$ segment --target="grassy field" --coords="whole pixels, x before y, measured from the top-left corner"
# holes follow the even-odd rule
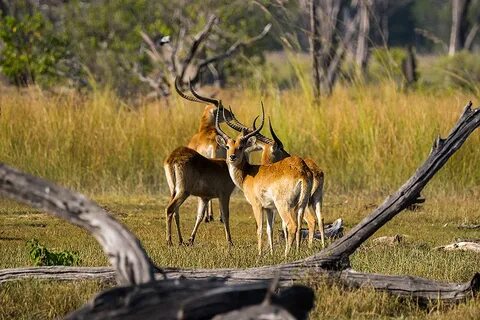
[[[457,230],[458,223],[480,221],[478,194],[452,197],[440,197],[427,192],[427,202],[421,210],[403,212],[374,236],[406,234],[406,242],[392,247],[367,243],[353,256],[352,263],[355,270],[393,274],[408,274],[447,281],[468,281],[478,270],[480,259],[478,254],[455,252],[440,252],[431,249],[435,246],[448,243],[458,237],[467,238],[480,238],[480,230]],[[235,267],[242,268],[283,262],[282,252],[283,242],[276,231],[276,253],[274,257],[267,255],[257,258],[254,222],[250,209],[241,196],[236,194],[232,203],[232,234],[235,246],[229,249],[224,238],[223,227],[218,221],[208,224],[202,224],[194,247],[166,247],[164,238],[165,222],[163,211],[167,201],[166,197],[153,197],[149,196],[122,198],[103,197],[96,199],[135,232],[156,264],[162,266],[219,268],[224,267]],[[8,202],[2,202],[0,218],[0,268],[32,265],[26,247],[26,240],[37,238],[49,248],[80,251],[81,266],[106,266],[107,261],[97,243],[83,231],[42,213]],[[352,291],[328,286],[323,280],[311,277],[304,281],[316,289],[316,305],[311,318],[417,318],[440,319],[450,317],[466,319],[477,319],[480,315],[479,299],[455,306],[444,306],[435,302],[427,308],[420,308],[413,301],[397,299],[386,294],[377,293],[368,288]],[[50,318],[60,316],[81,305],[96,292],[113,284],[91,281],[77,282],[20,281],[0,285],[0,319],[13,319]],[[372,205],[380,202],[384,195],[368,196],[329,196],[326,202],[325,211],[327,222],[342,216],[349,229],[371,210]],[[182,231],[187,236],[193,226],[196,200],[188,200],[182,211]],[[312,251],[305,248],[297,255],[291,254],[288,261],[307,256],[320,249],[318,243]],[[281,229],[278,220],[276,230]]]
[[[236,194],[231,204],[232,235],[236,246],[227,248],[222,226],[217,222],[201,226],[194,247],[166,247],[165,242],[164,209],[168,200],[163,171],[163,159],[176,147],[185,144],[196,129],[203,107],[172,98],[168,104],[153,103],[132,107],[119,100],[109,91],[97,91],[88,95],[70,94],[56,95],[32,89],[23,92],[0,87],[0,161],[83,192],[95,199],[121,220],[140,238],[148,253],[158,266],[215,268],[220,267],[248,267],[283,262],[281,240],[277,239],[276,256],[257,257],[254,221],[250,208],[240,193]],[[314,157],[326,173],[325,213],[327,222],[342,217],[349,229],[361,220],[374,206],[406,180],[426,157],[437,134],[446,135],[468,100],[478,103],[472,95],[460,92],[402,92],[393,84],[387,82],[377,86],[339,87],[330,98],[321,99],[319,107],[313,104],[308,84],[300,78],[298,90],[278,91],[274,86],[255,89],[222,91],[219,95],[227,106],[231,104],[239,118],[247,123],[259,112],[259,101],[263,100],[277,132],[291,153]],[[467,281],[479,270],[480,258],[478,254],[433,251],[433,247],[450,242],[457,238],[480,238],[480,231],[457,229],[460,223],[479,223],[480,164],[480,135],[476,131],[423,192],[428,201],[421,210],[403,212],[374,236],[405,234],[407,241],[393,247],[375,246],[369,241],[351,258],[356,270],[392,274],[408,274],[446,281]],[[0,205],[0,268],[32,266],[25,243],[34,237],[49,248],[79,251],[83,266],[107,265],[107,261],[97,243],[83,231],[45,214],[4,200]],[[411,300],[402,300],[365,288],[353,291],[328,286],[322,279],[309,278],[304,281],[316,289],[316,306],[311,318],[381,318],[480,319],[480,298],[455,306],[445,306],[435,302],[423,309]],[[82,304],[95,293],[113,284],[90,281],[78,282],[19,281],[0,286],[0,319],[54,318],[63,315]],[[196,202],[192,198],[182,209],[182,228],[185,239],[193,225]],[[297,255],[292,254],[287,260],[308,256],[318,249],[304,249]]]

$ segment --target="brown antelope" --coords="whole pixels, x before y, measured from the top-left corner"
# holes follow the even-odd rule
[[[193,102],[208,103],[209,105],[205,106],[200,122],[198,132],[193,135],[188,144],[187,147],[195,150],[207,158],[220,158],[225,159],[226,153],[224,149],[218,146],[215,139],[217,134],[215,128],[215,121],[217,112],[225,112],[221,100],[204,97],[195,92],[195,97],[184,94],[179,87],[179,80],[178,76],[175,80],[175,89],[180,96],[185,99]],[[213,215],[212,202],[209,200],[207,207],[207,213],[205,216],[205,222],[213,221]],[[230,112],[229,110],[225,110],[226,119],[231,119]],[[199,209],[202,205],[202,199],[199,198],[198,205]],[[190,82],[190,86],[192,89],[192,85]]]
[[[208,201],[215,198],[219,199],[221,215],[223,220],[227,241],[232,244],[231,236],[229,226],[229,200],[235,186],[230,177],[228,167],[224,159],[211,159],[203,156],[195,150],[185,147],[179,147],[172,152],[164,162],[164,168],[171,195],[170,201],[166,209],[166,238],[168,246],[172,244],[171,237],[171,223],[174,215],[178,234],[179,243],[183,244],[180,226],[179,208],[189,195],[197,196],[200,200],[195,224],[190,237],[188,244],[193,245],[198,228],[203,218]]]
[[[268,165],[253,165],[248,163],[247,158],[248,153],[258,149],[255,136],[262,129],[264,122],[264,112],[262,104],[262,122],[259,128],[250,132],[244,131],[235,139],[230,138],[220,127],[217,114],[216,128],[218,133],[217,140],[218,144],[226,149],[227,155],[226,161],[232,179],[236,186],[242,190],[247,200],[252,207],[257,226],[258,253],[262,254],[262,242],[263,214],[267,215],[267,234],[271,253],[273,253],[273,234],[274,209],[279,213],[286,231],[286,240],[285,255],[287,255],[295,238],[298,251],[300,240],[300,233],[297,227],[302,220],[304,210],[307,205],[312,186],[312,175],[306,164],[301,158],[292,156]]]
[[[321,211],[322,211],[324,174],[320,167],[316,164],[314,160],[310,158],[305,158],[304,161],[312,173],[313,177],[313,183],[311,195],[309,201],[308,210],[305,215],[305,219],[307,223],[309,231],[308,243],[310,248],[312,246],[315,229],[315,216],[318,223],[321,236],[322,247],[325,247],[324,222]],[[282,142],[275,133],[269,118],[269,127],[273,140],[264,136],[260,133],[256,134],[257,139],[260,141],[263,149],[261,159],[261,164],[271,164],[291,156],[285,149]],[[230,111],[230,115],[234,121],[227,120],[228,125],[235,130],[241,132],[245,130],[249,132],[255,130],[255,126],[253,129],[247,127],[237,120],[234,114]]]

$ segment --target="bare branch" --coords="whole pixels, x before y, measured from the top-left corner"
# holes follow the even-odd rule
[[[436,44],[441,45],[442,48],[444,52],[448,52],[448,46],[445,41],[444,41],[435,35],[435,34],[428,30],[419,28],[415,28],[415,32],[420,35],[433,42]]]
[[[211,15],[207,23],[204,28],[200,33],[195,36],[194,40],[189,52],[182,65],[182,68],[180,74],[180,81],[183,82],[186,70],[192,61],[194,57],[203,41],[207,38],[211,31],[213,27],[218,21],[217,17],[215,15]]]
[[[218,62],[227,58],[231,56],[237,52],[240,48],[248,46],[257,41],[263,38],[267,35],[271,28],[271,24],[269,22],[264,28],[261,33],[256,36],[246,40],[240,41],[235,42],[232,46],[223,53],[217,55],[204,60],[199,63],[197,69],[195,76],[191,80],[192,83],[197,83],[199,75],[202,70],[210,64]]]
[[[473,43],[477,34],[479,30],[480,26],[479,22],[476,22],[472,27],[469,32],[465,40],[464,48],[467,50],[471,50]]]

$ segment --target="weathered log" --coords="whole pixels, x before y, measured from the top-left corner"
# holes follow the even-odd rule
[[[4,164],[0,164],[0,194],[43,210],[65,220],[86,230],[95,237],[102,247],[116,273],[117,281],[123,285],[144,283],[154,280],[154,267],[137,238],[122,224],[117,221],[96,204],[81,194],[69,190],[42,179],[23,173]]]
[[[456,228],[461,229],[480,229],[480,224],[466,224],[464,223],[460,225]]]
[[[251,283],[265,282],[277,276],[282,286],[290,285],[297,281],[304,280],[307,276],[311,278],[316,276],[345,286],[349,288],[370,287],[374,289],[405,297],[413,297],[423,301],[433,300],[441,300],[447,302],[455,302],[467,299],[477,294],[480,289],[480,273],[475,274],[471,280],[464,283],[447,283],[418,277],[376,274],[357,272],[351,269],[340,271],[327,270],[317,267],[314,261],[308,261],[303,264],[293,263],[245,269],[188,269],[166,268],[162,269],[162,273],[157,273],[156,278],[161,280],[165,276],[169,279],[189,279],[204,280],[221,279],[225,284],[232,285]],[[85,279],[100,279],[109,280],[114,278],[114,272],[112,268],[64,267],[57,267],[22,268],[1,270],[0,275],[0,283],[30,277],[44,279],[66,280]],[[35,269],[35,273],[30,272]]]
[[[480,243],[471,241],[457,241],[457,242],[446,245],[441,246],[434,248],[435,250],[454,251],[471,251],[476,253],[480,253]]]
[[[339,218],[333,222],[333,223],[325,225],[324,232],[325,238],[330,239],[335,239],[340,237],[343,236],[343,220]],[[301,235],[301,239],[307,239],[308,237],[308,229],[302,228],[300,229]],[[314,234],[314,240],[318,240],[319,242],[321,239],[321,235],[320,231],[317,230]],[[284,235],[283,230],[279,230],[280,237],[284,240]]]
[[[118,287],[105,291],[97,296],[84,306],[68,316],[67,319],[152,319],[210,319],[214,316],[244,307],[262,303],[269,290],[269,283],[266,282],[226,286],[222,280],[164,280],[133,287]],[[279,294],[272,297],[272,303],[295,317],[294,319],[304,319],[313,305],[313,291],[303,286],[295,286],[282,290]]]
[[[43,267],[36,267],[14,268],[0,270],[0,284],[5,282],[14,281],[31,278],[33,279],[54,280],[107,280],[105,281],[115,280],[115,270],[111,267],[77,267],[55,266],[45,266]]]

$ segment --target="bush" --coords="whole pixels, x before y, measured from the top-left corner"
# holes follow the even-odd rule
[[[18,86],[25,86],[37,83],[38,78],[44,78],[39,82],[47,81],[57,76],[57,65],[62,58],[66,56],[65,41],[51,33],[51,27],[39,12],[32,15],[26,15],[20,18],[11,16],[7,16],[1,21],[0,28],[0,38],[3,42],[3,46],[0,52],[0,66],[4,75],[8,78],[10,82]]]
[[[422,73],[421,84],[425,86],[430,86],[436,89],[461,89],[478,94],[479,90],[478,82],[480,84],[480,57],[476,54],[465,52],[461,52],[451,56],[446,56],[435,59],[431,65],[424,68],[425,69]]]
[[[29,255],[33,262],[35,266],[69,266],[78,265],[81,261],[79,257],[79,253],[74,251],[67,251],[67,250],[56,252],[51,251],[47,248],[39,243],[38,239],[32,239],[27,242],[27,246],[29,250]]]
[[[376,48],[372,50],[371,57],[368,68],[368,77],[370,80],[378,82],[386,80],[394,80],[398,84],[402,84],[405,78],[402,72],[402,62],[407,58],[407,53],[405,49],[401,48],[393,48],[389,49],[383,48]]]

